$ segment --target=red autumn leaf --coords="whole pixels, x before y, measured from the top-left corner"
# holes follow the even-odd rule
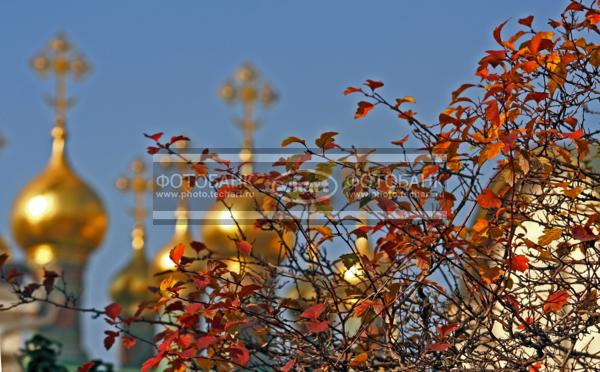
[[[173,144],[180,141],[190,141],[190,139],[186,136],[180,135],[176,135],[178,136],[172,136],[170,140],[170,144]]]
[[[584,9],[582,5],[576,2],[571,2],[565,9],[564,11],[580,11]]]
[[[108,350],[112,347],[118,334],[117,332],[111,331],[105,331],[106,336],[103,341],[104,347]]]
[[[534,16],[529,16],[518,20],[518,23],[524,25],[528,27],[531,27],[532,21],[533,23]]]
[[[522,272],[525,272],[529,267],[528,262],[529,262],[528,258],[524,255],[514,255],[507,263],[511,269]]]
[[[485,115],[486,119],[490,121],[494,127],[498,127],[500,123],[500,121],[499,110],[497,101],[493,100],[487,102],[487,107]]]
[[[581,241],[590,241],[598,239],[598,238],[589,227],[580,225],[579,226],[575,226],[571,231],[573,238],[578,240]]]
[[[89,372],[96,364],[96,362],[92,361],[88,361],[90,362],[87,362],[78,367],[78,372]]]
[[[365,117],[368,113],[370,111],[374,108],[374,104],[364,101],[359,101],[357,109],[354,118],[357,119]]]
[[[498,44],[503,46],[504,44],[501,38],[501,33],[502,29],[508,21],[509,20],[506,20],[495,28],[493,34],[494,38],[497,42]]]
[[[112,319],[114,320],[115,319],[120,315],[122,310],[121,306],[117,303],[113,303],[105,307],[105,311],[107,316]]]
[[[136,344],[137,340],[135,338],[127,336],[123,336],[121,342],[122,340],[122,344],[125,349],[128,350],[132,349]]]
[[[319,333],[323,332],[328,329],[329,326],[327,321],[307,321],[306,323],[305,321],[306,328],[310,331],[314,333]]]
[[[448,335],[454,331],[459,327],[459,323],[451,323],[440,327],[436,327],[437,330],[440,336],[440,338],[445,339]]]
[[[231,347],[227,350],[229,353],[232,360],[236,363],[242,366],[245,366],[248,362],[250,358],[248,350],[243,346],[241,345],[236,345],[238,346]]]
[[[324,304],[316,304],[309,307],[303,311],[300,315],[301,317],[310,319],[315,320],[317,320],[320,315],[322,314],[326,307],[326,305]]]
[[[357,92],[361,92],[361,88],[349,87],[344,90],[343,94],[346,95]]]
[[[587,20],[592,24],[596,25],[599,21],[600,23],[600,13],[597,12],[593,10],[590,10],[586,15]]]
[[[429,345],[429,349],[436,352],[442,352],[447,350],[451,345],[448,343],[443,342],[441,343],[434,343]]]
[[[180,243],[173,247],[170,251],[169,256],[172,262],[173,262],[178,265],[179,264],[184,253],[185,245],[181,243]]]
[[[560,290],[550,295],[543,306],[544,312],[549,313],[553,312],[555,313],[561,310],[566,304],[570,296],[568,292],[564,290]]]
[[[163,356],[163,352],[159,352],[157,355],[145,361],[142,366],[141,371],[142,372],[147,372],[151,369],[153,369],[157,368],[161,361]]]
[[[401,139],[397,141],[392,141],[391,143],[395,145],[402,145],[407,142],[407,141],[409,137],[407,134],[406,136]]]
[[[370,300],[362,300],[356,307],[354,311],[354,315],[357,317],[361,316],[364,312],[368,310],[374,303],[374,301]]]
[[[292,360],[290,360],[281,368],[281,372],[287,372],[291,371],[294,366],[296,362],[293,358]]]
[[[381,197],[377,199],[377,203],[380,208],[384,211],[389,214],[395,211],[397,207],[397,204],[395,203],[390,199],[382,197]]]
[[[204,337],[200,337],[196,342],[196,347],[199,349],[204,349],[211,345],[212,344],[217,340],[217,338],[213,336],[202,336]]]
[[[364,85],[368,86],[370,89],[374,90],[383,86],[384,86],[384,84],[383,82],[375,81],[368,79]]]
[[[577,123],[577,119],[576,118],[571,116],[572,117],[567,117],[563,119],[564,122],[568,124],[572,127],[575,127]]]
[[[247,241],[243,240],[236,243],[236,247],[239,251],[245,255],[250,255],[252,251],[252,244]]]
[[[151,134],[145,134],[144,132],[144,136],[148,138],[154,140],[152,141],[158,142],[163,135],[163,132],[157,132],[159,133]]]
[[[482,191],[482,192],[477,198],[477,202],[481,207],[486,208],[500,208],[502,204],[501,200],[488,188],[487,188]]]
[[[571,133],[563,133],[563,137],[565,138],[574,140],[579,139],[584,136],[583,128],[582,130],[581,128]]]
[[[160,148],[158,147],[151,146],[147,147],[147,153],[151,155],[158,153],[160,150]]]

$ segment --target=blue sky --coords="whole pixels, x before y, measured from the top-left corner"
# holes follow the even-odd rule
[[[79,102],[68,116],[69,150],[75,169],[99,191],[109,211],[111,224],[104,243],[90,261],[87,279],[86,305],[102,307],[109,301],[106,292],[110,277],[128,261],[131,220],[125,211],[132,201],[113,188],[115,178],[126,172],[129,161],[144,154],[146,142],[141,133],[160,131],[191,136],[196,147],[239,147],[242,135],[231,122],[231,113],[214,92],[243,61],[251,60],[280,93],[282,98],[268,114],[264,126],[256,135],[256,146],[273,147],[290,134],[312,139],[325,130],[340,131],[339,142],[367,147],[384,146],[408,133],[405,124],[383,110],[370,114],[368,120],[352,120],[356,97],[344,97],[341,93],[346,86],[356,85],[368,78],[385,81],[384,93],[390,97],[413,96],[418,101],[414,108],[426,121],[434,120],[448,101],[452,90],[463,82],[473,80],[476,63],[487,49],[496,48],[491,34],[494,27],[510,17],[514,21],[504,29],[511,32],[517,19],[534,13],[539,28],[548,16],[556,18],[567,2],[542,0],[468,1],[295,1],[185,1],[169,2],[152,0],[91,2],[54,0],[50,1],[0,1],[0,131],[9,144],[0,154],[0,169],[3,175],[0,185],[0,233],[10,242],[9,210],[20,188],[44,167],[49,154],[52,113],[41,98],[54,89],[48,80],[39,80],[28,67],[28,61],[57,31],[64,31],[94,66],[91,76],[69,89]],[[85,319],[86,347],[95,356],[115,361],[115,352],[104,352],[101,340],[104,322]],[[167,242],[173,228],[153,225],[148,233],[148,249],[151,255]]]

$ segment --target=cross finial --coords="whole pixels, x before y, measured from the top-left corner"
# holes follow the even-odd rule
[[[130,168],[134,174],[130,177],[121,177],[116,182],[116,187],[122,191],[129,191],[133,193],[135,201],[134,207],[132,213],[135,222],[135,226],[132,235],[132,247],[137,250],[143,248],[144,243],[143,236],[143,223],[146,216],[145,201],[146,192],[152,191],[154,186],[152,179],[146,179],[144,176],[146,165],[140,160],[135,160],[130,164]]]
[[[254,119],[255,108],[260,107],[264,110],[268,109],[277,99],[277,95],[269,83],[261,80],[259,74],[251,63],[247,62],[235,71],[233,78],[220,87],[218,94],[227,104],[240,104],[242,107],[242,116],[236,118],[237,125],[242,128],[244,137],[240,159],[244,162],[252,163],[253,157],[253,135],[255,131],[259,126],[258,120]],[[249,163],[245,171],[247,173],[251,172],[251,167]]]
[[[54,159],[62,159],[64,146],[64,140],[66,136],[65,126],[66,118],[66,110],[73,105],[73,101],[67,97],[66,86],[67,79],[70,75],[77,80],[82,79],[90,71],[90,66],[84,57],[76,51],[64,34],[57,34],[48,44],[45,49],[32,58],[31,63],[32,67],[38,75],[44,77],[50,75],[54,75],[56,82],[56,91],[54,96],[47,99],[48,103],[55,109],[56,114],[52,136],[54,140],[53,147]]]

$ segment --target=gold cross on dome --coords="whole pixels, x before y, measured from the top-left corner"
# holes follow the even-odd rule
[[[243,130],[243,139],[242,150],[240,154],[240,159],[244,162],[253,162],[253,134],[259,126],[258,120],[255,117],[256,109],[260,107],[265,110],[271,107],[277,100],[277,95],[269,83],[260,79],[259,74],[251,63],[245,63],[235,71],[233,78],[232,78],[219,88],[218,94],[226,104],[240,104],[242,108],[242,116],[235,118],[237,125]]]
[[[56,88],[55,95],[47,100],[50,105],[55,108],[56,114],[55,127],[64,129],[66,110],[73,105],[73,101],[67,97],[66,86],[67,78],[70,76],[77,80],[84,78],[90,70],[90,66],[82,54],[78,53],[64,34],[59,34],[50,41],[45,49],[32,58],[31,65],[35,72],[40,76],[45,77],[49,75],[54,75],[56,82]]]
[[[130,191],[134,195],[135,203],[132,212],[135,221],[135,225],[139,227],[143,226],[143,223],[146,216],[145,199],[146,192],[151,192],[154,188],[154,183],[152,179],[146,179],[144,175],[146,168],[145,164],[140,160],[135,160],[130,164],[130,168],[133,173],[131,177],[121,177],[116,182],[117,189],[125,192]]]

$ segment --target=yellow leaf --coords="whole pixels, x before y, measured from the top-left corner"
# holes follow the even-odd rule
[[[413,97],[407,96],[404,97],[396,99],[396,106],[400,106],[402,103],[407,102],[412,103],[416,103],[416,101]]]
[[[562,229],[560,228],[553,228],[551,229],[545,229],[543,235],[538,238],[538,244],[544,246],[549,244],[559,239],[562,235]]]

